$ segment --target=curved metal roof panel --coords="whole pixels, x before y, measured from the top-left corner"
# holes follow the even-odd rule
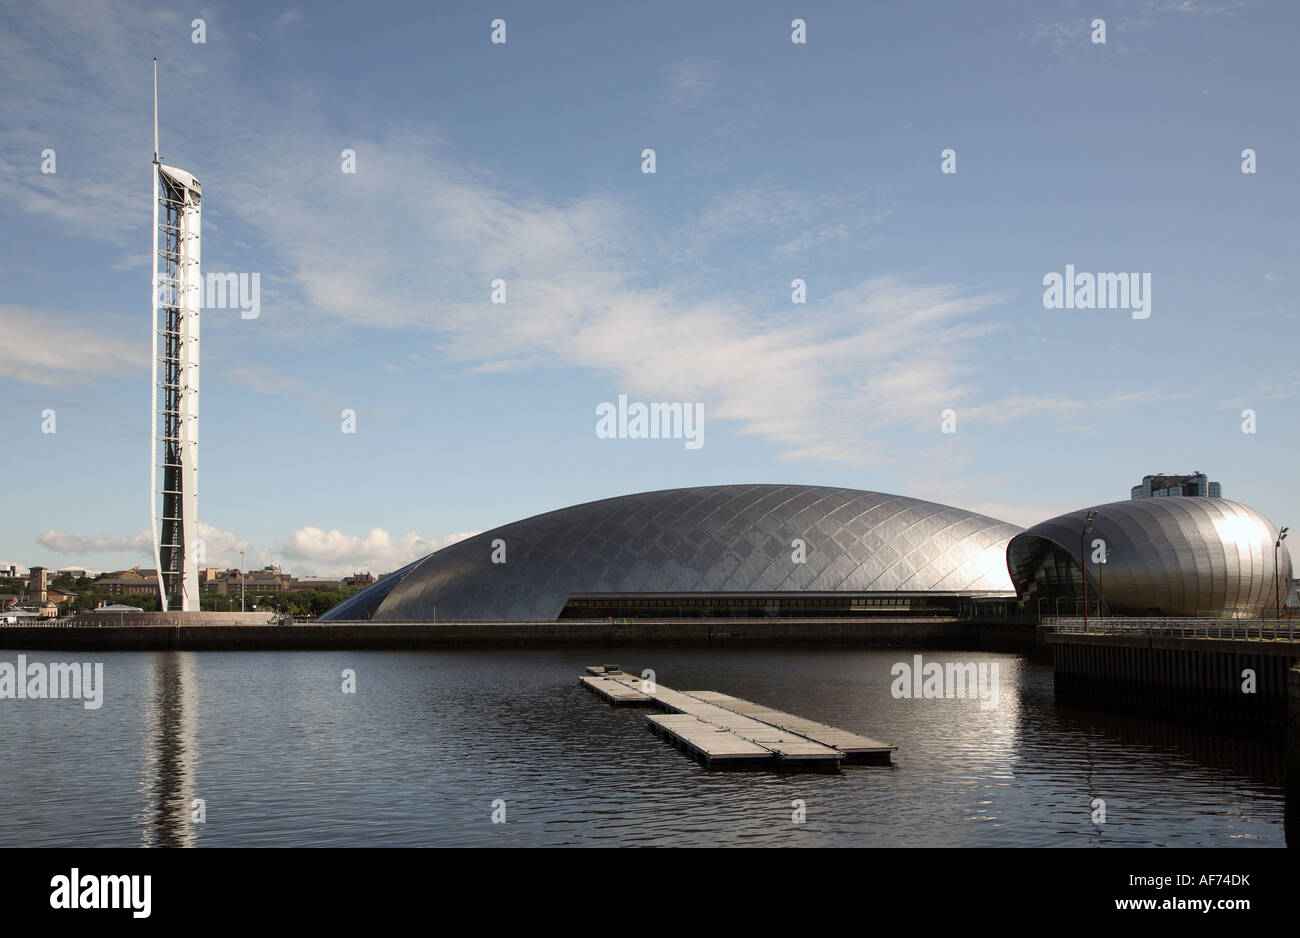
[[[446,547],[380,581],[326,613],[322,620],[370,619],[374,621],[554,620],[574,593],[845,591],[1012,592],[1006,566],[1007,543],[1021,528],[960,509],[907,497],[849,489],[798,485],[747,484],[673,489],[611,498],[553,511],[506,525]],[[806,544],[806,563],[793,562],[795,539]]]
[[[1093,539],[1105,540],[1107,559],[1101,578],[1107,610],[1117,614],[1183,616],[1258,616],[1274,606],[1279,581],[1284,595],[1291,578],[1291,559],[1284,542],[1277,554],[1278,576],[1274,580],[1274,544],[1279,529],[1260,514],[1246,505],[1220,498],[1194,497],[1161,497],[1097,505],[1093,526],[1086,537],[1088,587],[1094,600],[1098,589],[1097,564],[1091,561]],[[1022,599],[1031,591],[1036,574],[1035,545],[1048,541],[1067,554],[1077,570],[1081,548],[1080,537],[1088,509],[1081,509],[1037,524],[1015,537],[1008,546],[1008,569]]]

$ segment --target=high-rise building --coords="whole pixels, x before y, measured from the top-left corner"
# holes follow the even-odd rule
[[[1209,481],[1206,473],[1196,472],[1190,475],[1174,475],[1164,474],[1144,476],[1141,484],[1131,488],[1131,500],[1170,496],[1179,496],[1222,497],[1220,483]]]
[[[199,316],[202,298],[200,263],[201,185],[190,173],[161,163],[158,150],[156,62],[155,58],[154,104],[153,217],[153,365],[151,459],[151,512],[158,585],[162,610],[199,610],[198,566],[201,550],[197,530],[198,406],[199,376]]]

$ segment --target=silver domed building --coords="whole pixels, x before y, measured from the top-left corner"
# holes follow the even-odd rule
[[[1007,543],[1022,529],[978,514],[913,498],[840,488],[752,484],[675,489],[611,498],[553,511],[494,529],[444,548],[392,574],[324,614],[322,621],[493,621],[623,617],[910,615],[952,615],[970,597],[1015,596],[1006,565]]]
[[[1032,611],[1076,613],[1082,600],[1081,549],[1087,552],[1088,607],[1095,612],[1102,594],[1106,613],[1122,615],[1255,617],[1272,612],[1279,581],[1284,595],[1291,576],[1291,559],[1284,543],[1277,553],[1277,579],[1274,575],[1274,547],[1278,529],[1253,509],[1227,499],[1202,497],[1168,497],[1117,502],[1096,507],[1093,524],[1081,545],[1087,508],[1039,523],[1010,540],[1006,562],[1022,603]],[[1095,539],[1104,540],[1107,561],[1101,568],[1093,561]]]

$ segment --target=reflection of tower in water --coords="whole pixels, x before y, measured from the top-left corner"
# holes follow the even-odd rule
[[[1284,831],[1285,841],[1288,847],[1300,846],[1300,738],[1293,738],[1289,741],[1285,788]]]
[[[191,652],[161,652],[154,657],[154,676],[145,723],[143,771],[140,791],[146,802],[140,818],[142,842],[146,846],[192,846],[197,841],[199,826],[192,819],[197,760],[198,698],[196,658]]]

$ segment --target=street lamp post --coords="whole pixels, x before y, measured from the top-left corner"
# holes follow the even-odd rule
[[[245,590],[244,586],[245,574],[244,576],[245,555],[245,551],[240,551],[241,561],[240,575],[241,593],[241,613],[245,611]]]
[[[1284,526],[1280,529],[1279,534],[1275,542],[1274,570],[1276,608],[1276,618],[1280,621],[1281,595],[1281,586],[1278,577],[1278,555],[1282,541],[1286,539],[1289,528]]]
[[[1088,625],[1088,599],[1086,569],[1087,558],[1086,547],[1086,536],[1093,524],[1097,511],[1089,508],[1081,533],[1081,542],[1080,567],[1083,584],[1083,626],[1086,633]]]
[[[1102,621],[1104,630],[1104,591],[1103,574],[1104,566],[1108,560],[1108,556],[1105,543],[1103,539],[1102,551],[1099,558],[1098,569],[1098,577],[1099,607],[1098,616]]]

